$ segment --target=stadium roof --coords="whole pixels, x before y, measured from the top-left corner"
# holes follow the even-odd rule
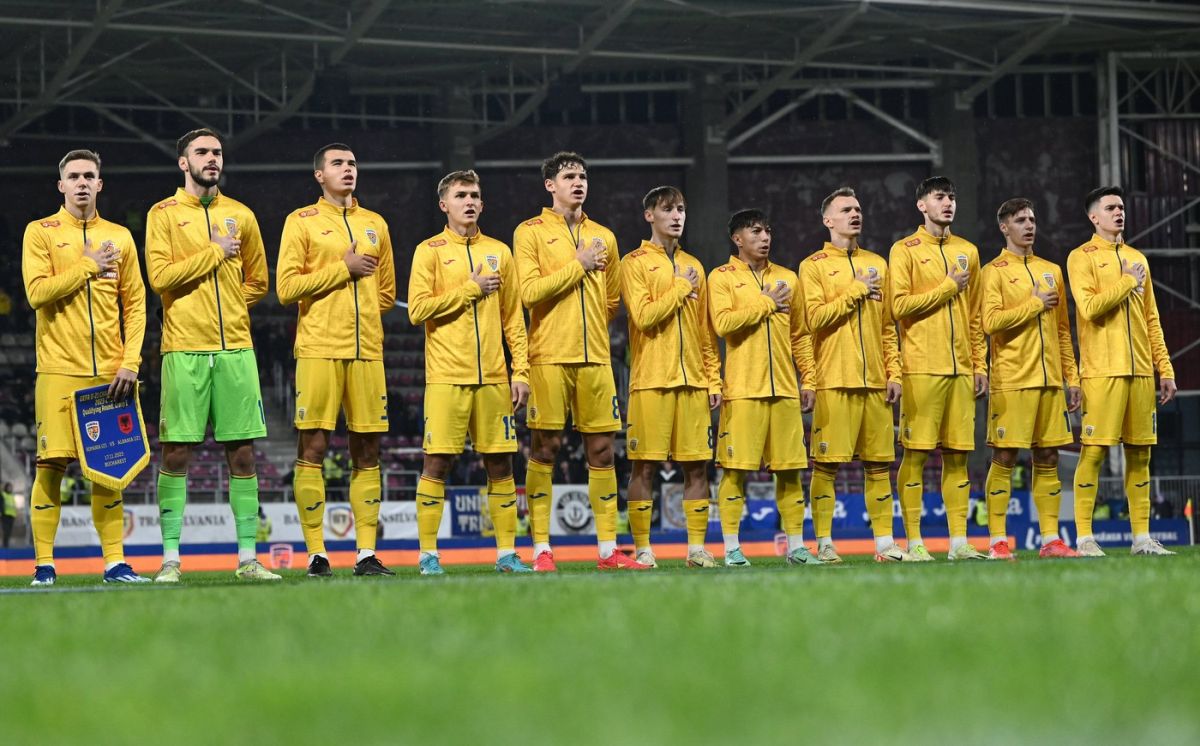
[[[730,0],[438,0],[434,2],[393,0],[209,0],[0,1],[0,39],[7,79],[0,101],[0,143],[60,108],[87,109],[138,136],[146,132],[129,111],[169,111],[199,123],[222,124],[230,111],[253,118],[236,136],[247,141],[301,114],[337,110],[418,123],[448,120],[429,103],[453,87],[476,102],[474,111],[456,115],[478,127],[480,140],[519,123],[548,98],[601,90],[684,90],[698,77],[727,84],[731,96],[728,123],[734,124],[776,91],[833,81],[871,87],[954,87],[964,108],[998,79],[1011,73],[1089,70],[1102,51],[1134,52],[1157,58],[1196,54],[1200,9],[1195,3],[1103,0],[1048,2],[1037,0],[812,0],[805,2],[750,2]],[[396,106],[396,98],[408,96],[424,103]]]

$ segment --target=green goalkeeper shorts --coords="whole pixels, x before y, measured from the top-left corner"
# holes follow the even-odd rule
[[[161,414],[159,432],[160,442],[183,443],[199,443],[204,441],[208,423],[212,423],[214,437],[217,442],[224,442],[264,438],[267,432],[256,359],[253,348],[209,353],[171,352],[164,354],[162,364]]]

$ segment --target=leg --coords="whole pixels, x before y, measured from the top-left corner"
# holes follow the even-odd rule
[[[1041,539],[1043,546],[1058,539],[1058,522],[1061,494],[1061,482],[1058,475],[1058,453],[1056,448],[1035,448],[1032,452],[1033,459],[1032,472],[1033,476],[1032,493],[1033,500],[1038,510]]]
[[[328,448],[330,431],[322,429],[307,429],[298,431],[297,459],[295,465],[293,487],[294,498],[309,558],[310,576],[327,576],[332,574],[327,567],[327,558],[323,530],[326,496],[322,465]],[[322,561],[313,566],[313,562],[318,556]]]
[[[180,562],[179,549],[182,525],[187,496],[187,481],[194,443],[175,443],[163,442],[157,488],[164,556],[164,570],[168,570],[167,563],[174,563],[173,567],[177,570]],[[159,576],[166,578],[161,571]],[[161,582],[172,582],[167,579]]]
[[[531,429],[531,453],[527,468],[526,493],[531,536],[534,544],[535,566],[542,553],[551,553],[550,538],[550,522],[552,491],[552,477],[553,469],[562,441],[562,431],[552,431]]]
[[[651,551],[650,542],[650,532],[653,504],[652,479],[655,462],[644,460],[630,460],[631,471],[627,495],[628,512],[630,527],[636,550],[639,555],[644,551]]]
[[[515,555],[515,539],[517,524],[517,501],[516,488],[512,470],[512,456],[508,453],[483,453],[483,463],[488,476],[488,510],[495,532],[498,565],[496,569],[502,569],[499,563],[510,555]],[[513,564],[510,571],[521,572]]]
[[[875,541],[877,556],[888,560],[893,556],[904,557],[894,547],[893,524],[893,497],[889,462],[864,461],[864,497]]]
[[[920,527],[923,510],[924,478],[924,468],[930,451],[906,447],[902,459],[897,478],[899,485],[901,507],[909,553],[917,551],[917,547],[924,548]]]
[[[685,480],[684,484],[683,505],[688,538],[688,548],[689,556],[699,552],[707,553],[705,549],[705,541],[708,525],[710,502],[709,484],[707,477],[707,461],[687,461],[682,464]],[[700,566],[707,566],[699,556]]]
[[[256,541],[259,503],[254,444],[253,440],[237,440],[224,443],[227,463],[230,471],[229,500],[234,517],[238,548],[239,563],[256,561]]]
[[[810,488],[814,529],[819,551],[827,546],[833,547],[831,535],[832,521],[836,505],[835,482],[840,463],[818,462],[813,465]]]
[[[71,459],[65,458],[38,459],[35,478],[31,491],[30,502],[30,521],[33,538],[37,566],[54,566],[53,549],[61,512],[61,480]]]
[[[733,562],[738,565],[749,564],[744,558],[740,549],[739,530],[745,508],[745,495],[744,490],[746,471],[730,468],[725,468],[718,486],[718,508],[725,548],[726,564]]]
[[[1137,445],[1125,444],[1123,447],[1126,465],[1124,484],[1128,505],[1134,544],[1150,541],[1149,524],[1151,507],[1149,494],[1151,449],[1149,445]]]
[[[1092,534],[1092,520],[1098,488],[1099,473],[1105,457],[1106,446],[1085,444],[1081,448],[1079,458],[1074,475],[1074,507],[1077,530],[1076,546],[1082,549],[1085,542],[1095,543]]]
[[[420,552],[419,561],[422,574],[441,574],[440,563],[436,562],[438,555],[437,538],[444,511],[445,491],[445,482],[453,463],[453,455],[426,453],[423,459],[422,473],[417,487],[416,500]]]
[[[1017,448],[994,447],[992,458],[985,484],[986,508],[988,516],[988,523],[991,545],[994,546],[1002,542],[1007,542],[1006,519],[1011,492],[1012,472],[1017,461]]]
[[[351,472],[349,488],[349,498],[355,522],[356,543],[358,551],[357,562],[361,563],[368,558],[375,555],[379,516],[382,499],[382,487],[379,460],[381,435],[377,432],[358,432],[350,430],[348,440],[351,462]],[[370,569],[375,570],[379,560],[374,560]]]
[[[588,468],[588,492],[596,523],[600,559],[607,559],[616,551],[617,505],[618,489],[614,465],[613,433],[608,433],[584,433],[583,437]]]
[[[123,547],[124,523],[123,496],[121,492],[93,483],[91,509],[93,524],[100,539],[106,572],[125,562]]]
[[[969,496],[970,484],[967,472],[967,452],[943,448],[942,453],[943,462],[941,483],[942,495],[946,511],[951,545],[950,556],[956,558],[967,558],[976,559],[984,557],[971,548],[967,540],[967,511],[969,504]]]
[[[776,472],[776,500],[780,515],[781,527],[787,537],[788,549],[787,558],[788,564],[820,564],[822,560],[813,557],[803,542],[803,533],[806,504],[800,469],[790,469]],[[840,557],[833,561],[840,562]]]

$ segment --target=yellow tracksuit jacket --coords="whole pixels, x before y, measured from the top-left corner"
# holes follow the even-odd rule
[[[299,310],[294,353],[296,358],[383,360],[383,331],[381,315],[394,307],[396,285],[392,246],[387,225],[381,215],[360,206],[356,198],[348,209],[334,205],[322,197],[317,203],[289,214],[284,225],[276,272],[277,293],[281,304],[299,303]],[[356,253],[378,257],[377,271],[372,275],[353,282],[343,258],[352,241],[356,242]]]
[[[1128,245],[1110,242],[1094,234],[1090,241],[1072,251],[1067,264],[1070,285],[1076,304],[1076,320],[1080,351],[1080,373],[1082,377],[1153,376],[1156,370],[1161,378],[1174,379],[1175,375],[1164,339],[1148,264],[1144,255]],[[1140,263],[1148,270],[1143,294],[1136,292],[1136,280],[1120,271],[1122,259],[1132,265]]]
[[[584,216],[571,232],[563,217],[549,208],[544,208],[540,216],[526,221],[515,229],[513,243],[522,302],[530,311],[529,340],[529,360],[531,364],[611,363],[608,323],[616,314],[620,301],[620,265],[615,236],[610,230]],[[607,248],[606,270],[586,272],[575,256],[579,240],[589,247],[597,239]]]
[[[899,323],[902,371],[907,374],[962,375],[987,373],[986,343],[978,311],[980,263],[976,247],[965,239],[951,235],[936,238],[921,225],[916,232],[893,244],[889,258],[890,295],[892,299],[892,316]],[[968,287],[961,294],[947,274],[954,263],[969,271]]]
[[[700,261],[677,246],[670,258],[663,247],[644,240],[638,249],[626,255],[621,262],[622,293],[629,319],[629,343],[632,354],[630,391],[686,387],[703,389],[712,394],[721,394],[720,361],[708,314],[708,299],[704,268]],[[699,274],[699,286],[695,290],[685,278],[675,276],[676,270],[683,271],[690,267]]]
[[[96,216],[85,222],[73,217],[64,207],[52,216],[28,223],[23,240],[22,271],[27,299],[36,313],[36,372],[80,376],[112,376],[121,367],[136,373],[139,369],[146,321],[145,296],[137,251],[129,230]],[[97,250],[110,241],[119,253],[115,268],[101,274],[96,263],[83,255],[85,239]]]
[[[896,330],[886,294],[888,267],[883,257],[860,247],[849,252],[826,242],[823,248],[800,263],[799,272],[807,326],[811,333],[815,364],[815,388],[885,389],[888,382],[899,383],[901,374]],[[866,284],[854,278],[857,271],[880,277],[880,299],[870,299]]]
[[[1072,344],[1069,318],[1061,268],[1056,264],[1038,256],[1021,256],[1005,249],[981,270],[983,330],[990,338],[990,388],[994,391],[1047,387],[1061,387],[1065,381],[1069,387],[1079,387],[1079,381]],[[1046,310],[1041,300],[1032,295],[1036,282],[1041,288],[1052,287],[1059,291],[1059,303],[1053,310]]]
[[[220,193],[207,206],[180,187],[173,196],[154,205],[149,212],[146,225],[146,269],[151,288],[162,297],[163,313],[162,353],[178,351],[200,352],[253,348],[248,310],[269,292],[269,276],[261,235],[255,216],[244,204]],[[235,234],[241,239],[240,253],[226,260],[221,247],[210,240],[210,227],[214,223],[222,235]]]
[[[528,383],[528,359],[526,331],[514,259],[507,245],[480,232],[469,238],[447,229],[419,244],[414,251],[408,291],[409,317],[412,324],[424,324],[426,337],[425,350],[426,382],[466,385],[509,383],[509,378],[502,342],[507,341],[512,361],[512,381]],[[481,265],[484,274],[498,273],[501,277],[500,289],[486,297],[477,283],[470,279],[473,269]]]
[[[799,398],[799,390],[796,371],[800,369],[803,389],[813,389],[814,364],[811,338],[806,327],[804,311],[799,296],[799,278],[790,269],[769,262],[763,272],[756,272],[735,255],[728,262],[709,274],[709,313],[714,332],[726,340],[723,396],[725,400],[779,397]],[[762,294],[763,288],[784,282],[793,290],[789,313],[776,312],[774,301]]]

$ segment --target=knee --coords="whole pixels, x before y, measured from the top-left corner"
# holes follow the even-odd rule
[[[315,464],[321,464],[325,457],[328,446],[328,432],[321,430],[305,430],[300,432],[298,443],[298,459]]]
[[[227,450],[227,459],[231,473],[238,476],[253,476],[255,472],[255,456],[253,443],[243,443]]]
[[[358,435],[351,434],[350,445],[352,464],[356,469],[370,469],[379,466],[380,442],[379,436],[375,434]]]
[[[444,481],[449,473],[451,462],[450,457],[440,454],[425,454],[423,462],[423,475],[438,480]]]
[[[508,478],[512,476],[512,464],[511,459],[507,454],[501,455],[489,454],[483,456],[483,463],[489,480],[493,481],[497,481]]]
[[[531,439],[531,456],[536,460],[546,464],[553,464],[561,447],[561,434],[534,430]]]
[[[991,460],[1004,467],[1011,468],[1015,466],[1017,453],[1015,449],[994,449]]]
[[[614,462],[614,455],[613,442],[611,437],[605,438],[597,438],[589,439],[587,446],[587,460],[589,465],[595,468],[604,468],[613,466]]]
[[[690,485],[707,482],[707,466],[706,462],[689,462],[684,464],[683,468],[684,472],[685,486]]]
[[[1033,453],[1034,466],[1057,467],[1058,463],[1058,453],[1056,449],[1035,449]]]
[[[631,485],[636,485],[643,490],[645,495],[649,495],[652,488],[652,469],[651,462],[641,461],[631,461],[631,466],[630,479]]]
[[[190,445],[164,444],[162,454],[161,468],[166,471],[177,474],[186,474],[190,465],[191,453]]]

